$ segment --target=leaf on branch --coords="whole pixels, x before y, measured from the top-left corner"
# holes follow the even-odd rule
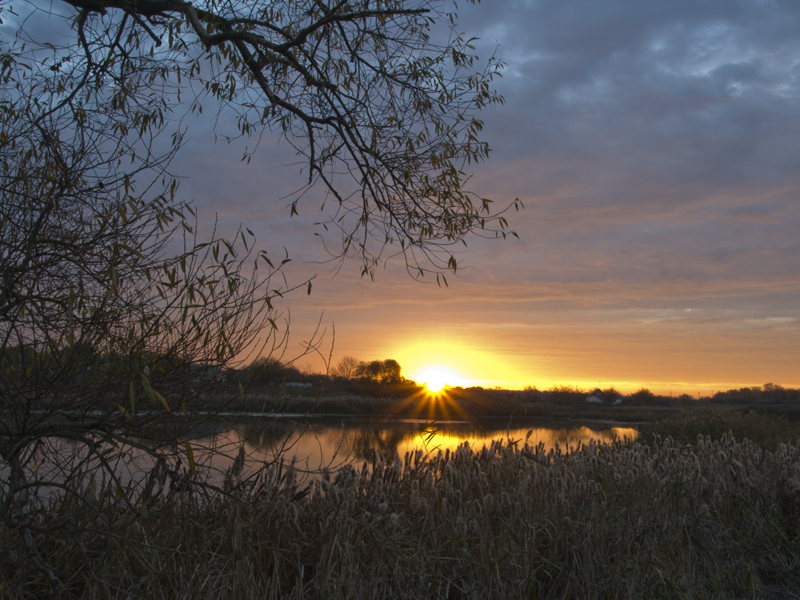
[[[196,470],[195,460],[192,446],[191,446],[190,442],[186,441],[185,444],[187,459],[189,465],[190,473],[194,474]]]
[[[171,414],[171,409],[168,403],[164,397],[158,392],[152,388],[149,379],[142,373],[141,378],[142,385],[146,393],[151,400],[155,402],[159,402],[163,406],[167,412]]]
[[[136,412],[136,404],[135,387],[134,382],[132,379],[130,382],[130,402],[131,414],[135,416]]]

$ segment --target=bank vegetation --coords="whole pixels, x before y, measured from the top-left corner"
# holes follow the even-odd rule
[[[39,549],[64,582],[64,596],[88,598],[636,598],[788,598],[800,588],[800,445],[781,443],[772,451],[727,433],[715,440],[701,435],[690,444],[654,436],[649,443],[588,444],[568,453],[511,440],[478,450],[463,444],[457,451],[429,457],[420,452],[352,465],[312,483],[300,481],[289,464],[274,464],[250,481],[237,480],[235,463],[222,493],[203,492],[199,485],[166,484],[156,471],[138,488],[119,491],[87,478],[83,496],[95,495],[91,511],[68,496],[52,497],[37,518],[62,523]],[[43,597],[49,589],[40,572],[8,541],[15,533],[5,527],[0,534],[0,574],[4,593],[18,599]]]

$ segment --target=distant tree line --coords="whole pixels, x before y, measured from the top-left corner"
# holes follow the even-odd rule
[[[328,378],[325,374],[313,372],[310,368],[301,369],[290,363],[286,363],[275,357],[261,357],[251,362],[247,367],[237,370],[230,370],[225,373],[224,379],[232,383],[241,383],[245,385],[280,385],[288,383],[319,383]],[[402,368],[398,361],[392,359],[365,361],[360,361],[351,356],[344,356],[330,372],[330,383],[338,384],[353,383],[364,383],[386,385],[394,385],[411,383],[402,376]]]
[[[332,371],[334,377],[345,380],[360,380],[383,384],[395,384],[408,383],[402,375],[401,365],[395,359],[375,360],[367,362],[358,360],[351,356],[344,356]]]
[[[363,361],[358,360],[351,356],[344,356],[331,371],[331,389],[358,395],[366,396],[403,399],[408,397],[417,391],[418,387],[414,381],[406,379],[402,374],[401,365],[394,359]]]
[[[697,398],[685,393],[677,396],[657,394],[643,387],[631,394],[624,395],[613,387],[601,390],[600,394],[607,402],[622,396],[626,404],[643,405],[671,405],[702,401],[723,404],[784,404],[800,402],[800,389],[787,388],[773,383],[768,383],[762,386],[756,386],[717,392],[711,395]],[[554,385],[550,389],[541,391],[529,385],[522,392],[529,401],[547,401],[557,404],[583,404],[590,392],[572,385]],[[481,388],[470,388],[474,390]]]
[[[725,404],[783,404],[800,402],[800,389],[784,388],[783,386],[772,383],[768,383],[762,386],[745,387],[737,389],[733,389],[716,393],[710,398],[711,402]]]
[[[229,379],[248,385],[280,385],[289,382],[306,383],[307,376],[292,364],[286,364],[274,357],[261,357],[251,362],[247,367],[236,372],[232,372],[227,375]]]

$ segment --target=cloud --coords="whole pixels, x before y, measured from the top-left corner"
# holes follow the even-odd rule
[[[800,5],[784,2],[675,2],[512,0],[462,7],[460,29],[482,38],[476,49],[483,58],[494,52],[509,65],[498,84],[507,105],[481,114],[493,153],[470,180],[470,188],[502,205],[519,196],[527,210],[508,215],[521,240],[489,241],[471,238],[459,278],[450,277],[450,289],[411,282],[397,259],[372,282],[360,278],[352,262],[333,280],[322,265],[293,263],[294,274],[320,273],[311,296],[288,300],[301,339],[303,321],[315,322],[321,313],[337,327],[337,352],[369,357],[372,347],[387,352],[433,332],[502,357],[521,373],[535,365],[542,377],[639,381],[702,380],[704,367],[708,381],[787,380],[800,351],[793,341],[800,319],[800,211],[796,200],[800,194],[798,99],[800,95]],[[293,159],[281,145],[268,147],[247,170],[240,170],[233,155],[226,160],[226,215],[260,225],[267,240],[284,244],[303,261],[321,257],[313,236],[319,202],[307,197],[301,203],[301,218],[288,219],[280,197],[299,183],[296,173],[284,167]],[[220,150],[196,150],[210,166]]]
[[[196,202],[208,228],[217,214],[222,233],[245,223],[273,255],[289,251],[292,282],[318,274],[311,296],[289,297],[296,339],[304,339],[324,310],[326,322],[336,321],[337,352],[370,358],[370,348],[386,349],[433,330],[504,356],[520,372],[536,363],[542,378],[609,378],[699,381],[702,362],[715,382],[736,376],[737,370],[760,380],[782,380],[800,358],[796,337],[800,313],[800,207],[800,102],[800,3],[787,1],[725,0],[650,2],[635,0],[501,0],[460,7],[459,29],[481,38],[475,47],[483,59],[495,52],[508,66],[497,84],[507,104],[481,114],[492,155],[477,167],[468,187],[503,206],[519,196],[527,209],[507,216],[520,238],[503,241],[471,239],[458,277],[450,277],[450,289],[410,281],[399,256],[378,272],[375,284],[359,277],[359,265],[351,262],[333,279],[316,224],[332,209],[315,190],[299,201],[300,216],[290,217],[289,196],[305,182],[292,147],[266,135],[250,165],[240,162],[244,149],[255,141],[214,142],[214,123],[204,118],[187,119],[191,140],[172,167],[185,178],[179,192]],[[216,131],[236,129],[225,113]],[[39,11],[30,26],[47,27]],[[768,375],[770,363],[780,366],[779,376]]]

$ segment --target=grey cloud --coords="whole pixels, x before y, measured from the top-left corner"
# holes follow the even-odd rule
[[[755,204],[753,205],[747,205],[737,206],[727,211],[728,215],[736,220],[761,222],[770,220],[774,213],[774,208],[766,204]]]
[[[732,85],[752,82],[757,81],[761,78],[761,66],[760,61],[755,61],[751,62],[746,62],[728,63],[716,68],[708,74],[710,76],[721,81],[727,88]]]
[[[722,144],[770,124],[769,119],[754,119],[753,114],[763,114],[764,103],[796,96],[794,68],[799,53],[794,30],[788,25],[798,16],[756,9],[753,3],[734,5],[730,3],[545,2],[525,4],[512,2],[499,4],[508,10],[483,15],[483,4],[472,11],[488,21],[485,31],[503,30],[500,55],[509,60],[509,72],[502,85],[512,109],[490,119],[490,126],[497,122],[502,139],[512,144],[495,144],[498,153],[545,153],[561,150],[590,154],[597,148],[606,150],[657,147],[689,134],[703,146],[716,139]],[[743,82],[747,75],[747,85],[762,84],[747,94],[730,86],[733,81]],[[760,56],[779,67],[757,69]],[[515,141],[506,135],[514,125],[518,128]],[[785,115],[794,106],[782,106]]]
[[[244,222],[275,255],[286,247],[294,259],[288,271],[293,282],[320,272],[312,295],[287,298],[299,329],[325,315],[336,322],[338,353],[363,333],[363,353],[369,354],[375,330],[392,315],[392,326],[412,336],[424,328],[449,327],[458,332],[465,322],[487,348],[513,347],[518,354],[553,351],[577,357],[603,334],[603,352],[579,359],[620,361],[607,342],[613,340],[636,362],[652,349],[653,339],[666,340],[692,356],[699,342],[707,353],[723,353],[752,331],[761,361],[796,363],[800,299],[800,92],[800,3],[794,1],[672,0],[499,0],[460,7],[460,30],[481,37],[476,50],[484,59],[494,51],[509,64],[498,86],[507,104],[481,114],[493,155],[477,169],[469,187],[501,204],[520,196],[528,208],[508,218],[522,238],[501,242],[470,239],[465,268],[446,290],[411,282],[396,259],[373,283],[358,277],[357,265],[350,264],[335,278],[329,277],[330,266],[305,262],[327,258],[315,234],[322,198],[311,194],[300,201],[300,217],[289,218],[287,195],[304,183],[291,147],[266,137],[249,167],[240,161],[244,146],[255,142],[215,143],[213,122],[189,119],[191,140],[172,169],[186,178],[179,189],[184,198],[196,200],[203,220],[218,214],[221,228],[229,230]],[[526,338],[532,330],[552,330],[547,344]],[[30,27],[52,27],[39,12]],[[767,332],[782,328],[790,332],[783,338],[770,338]],[[751,360],[749,350],[736,351],[742,364]],[[224,117],[219,129],[236,130]],[[577,348],[576,335],[588,342]]]

